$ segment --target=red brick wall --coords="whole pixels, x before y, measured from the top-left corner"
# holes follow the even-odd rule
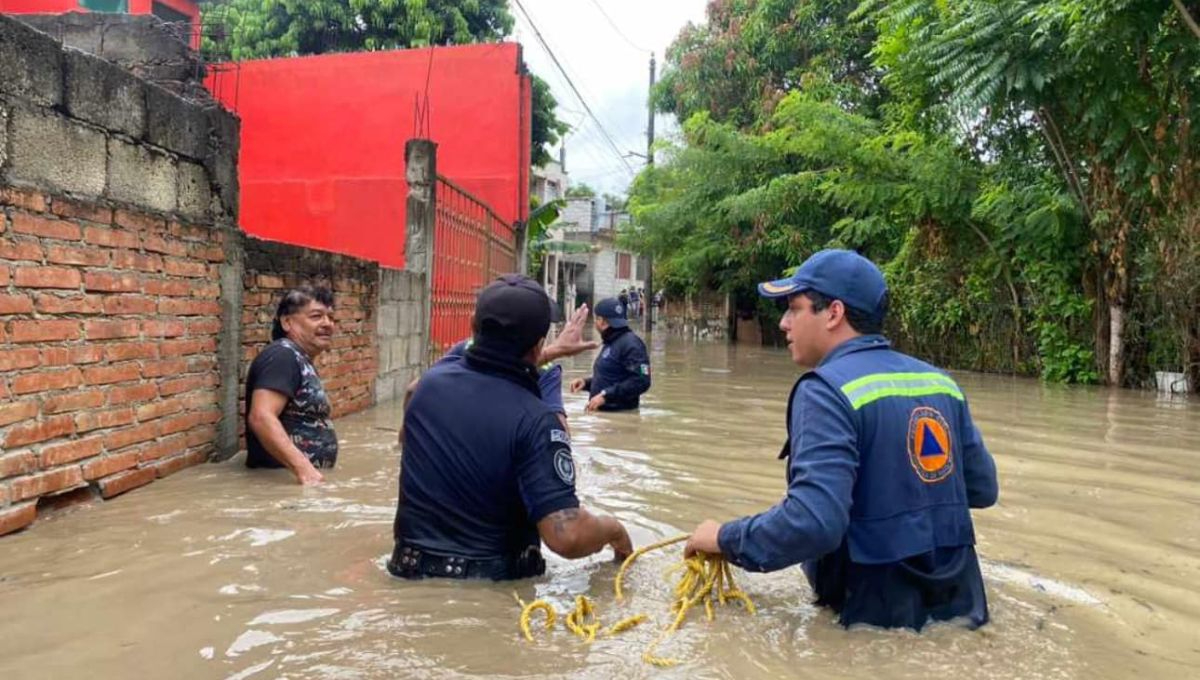
[[[36,517],[38,498],[90,485],[105,499],[205,460],[213,447],[219,412],[216,349],[220,323],[218,268],[224,260],[224,234],[215,228],[190,225],[99,203],[85,204],[36,192],[0,187],[0,392],[0,535],[24,526]]]
[[[245,377],[251,362],[270,341],[271,326],[279,301],[286,289],[305,283],[330,287],[334,292],[336,329],[332,349],[316,359],[316,366],[331,403],[334,416],[338,417],[363,410],[373,405],[378,356],[375,316],[378,304],[378,264],[345,256],[247,237],[244,242],[245,258],[242,328],[242,360],[239,389],[239,416],[244,420],[245,406],[244,401]],[[245,433],[243,421],[239,426],[239,433]]]

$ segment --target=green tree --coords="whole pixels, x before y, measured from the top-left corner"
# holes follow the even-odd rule
[[[747,130],[767,120],[780,100],[790,92],[801,90],[859,112],[871,111],[884,100],[878,73],[869,56],[874,37],[869,24],[848,24],[844,18],[858,5],[858,0],[718,0],[709,4],[706,24],[687,26],[668,49],[662,78],[654,90],[657,107],[684,120],[703,110],[714,120]]]
[[[1084,272],[1084,283],[1095,304],[1095,343],[1107,381],[1119,385],[1125,382],[1128,331],[1136,322],[1130,308],[1138,275],[1139,254],[1154,242],[1160,250],[1176,245],[1181,234],[1196,243],[1196,199],[1193,174],[1179,171],[1194,166],[1196,140],[1190,125],[1198,112],[1194,94],[1200,86],[1200,46],[1176,7],[1156,0],[899,0],[864,3],[864,13],[874,17],[881,37],[875,53],[888,73],[884,80],[894,91],[905,93],[919,108],[945,119],[970,120],[983,135],[996,138],[1029,128],[1041,137],[1045,163],[1057,170],[1067,191],[1077,202],[1091,236],[1087,247],[1093,255]],[[1170,275],[1171,264],[1159,257],[1163,275]],[[1186,334],[1177,341],[1183,347],[1197,339]]]
[[[596,190],[586,183],[580,182],[569,187],[565,194],[566,198],[593,198],[597,196]]]
[[[202,7],[205,24],[222,27],[219,41],[210,33],[204,40],[204,50],[211,58],[237,60],[343,52],[410,48],[434,45],[457,45],[500,40],[510,33],[514,22],[505,0],[229,0],[225,2],[206,2]],[[556,103],[547,84],[537,76],[533,76],[532,99],[532,165],[537,166],[551,160],[545,146],[554,144],[569,129],[555,114]]]
[[[1200,91],[1200,31],[1184,0],[830,0],[718,0],[710,4],[707,24],[685,28],[668,53],[666,73],[656,95],[658,106],[685,117],[682,140],[636,178],[629,203],[637,225],[623,238],[655,256],[657,276],[676,288],[715,287],[748,299],[754,281],[773,276],[826,245],[856,248],[882,264],[894,297],[889,332],[900,345],[955,367],[1040,373],[1047,380],[1143,385],[1156,367],[1184,368],[1200,379],[1200,202],[1196,183],[1195,92]],[[778,313],[760,306],[764,318]]]

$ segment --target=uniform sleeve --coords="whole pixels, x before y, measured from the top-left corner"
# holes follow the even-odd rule
[[[254,389],[267,389],[281,394],[290,399],[294,397],[301,384],[301,374],[299,365],[296,357],[292,350],[279,344],[271,344],[253,362],[252,370],[255,374]]]
[[[849,408],[823,380],[812,378],[801,382],[792,405],[789,471],[789,487],[782,501],[765,512],[725,523],[720,530],[718,540],[722,553],[732,562],[748,570],[773,571],[828,554],[840,545],[849,524],[849,513],[858,464],[857,434]]]
[[[981,435],[971,416],[967,406],[964,401],[962,412],[963,425],[961,430],[964,434],[962,452],[964,478],[969,506],[973,508],[986,508],[995,504],[998,497],[998,480],[994,459],[983,443]]]
[[[575,467],[569,438],[554,414],[546,410],[531,421],[531,425],[525,428],[520,442],[517,465],[518,489],[531,520],[536,523],[551,513],[564,509],[578,507],[579,503],[575,493]]]
[[[650,366],[649,358],[644,344],[640,338],[630,335],[633,340],[623,344],[620,360],[626,372],[627,377],[619,382],[605,389],[607,397],[611,400],[629,401],[639,396],[651,387]]]
[[[544,369],[539,372],[539,387],[543,402],[557,413],[566,414],[562,393],[562,381],[563,371],[560,365],[555,364]]]
[[[464,358],[469,341],[465,340],[457,343],[449,348],[441,358],[439,358],[435,365],[460,361]]]

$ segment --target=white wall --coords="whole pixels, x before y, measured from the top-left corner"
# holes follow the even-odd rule
[[[644,280],[639,278],[642,274],[638,267],[637,256],[629,252],[631,259],[631,278],[618,278],[617,255],[620,251],[605,243],[599,252],[593,254],[591,265],[595,289],[594,293],[596,301],[606,297],[616,297],[622,288],[644,287]]]

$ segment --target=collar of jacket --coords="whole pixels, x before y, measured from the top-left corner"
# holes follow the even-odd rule
[[[856,336],[840,344],[832,350],[819,362],[818,366],[824,365],[849,354],[861,351],[880,349],[887,349],[891,347],[890,343],[884,336],[876,334]]]
[[[633,331],[628,326],[619,328],[610,326],[601,332],[602,344],[607,345],[612,344],[617,339],[626,333]]]
[[[464,355],[467,363],[475,370],[505,378],[514,382],[528,390],[541,399],[541,393],[538,382],[538,373],[536,367],[508,353],[488,347],[486,343],[476,342],[466,348]]]

